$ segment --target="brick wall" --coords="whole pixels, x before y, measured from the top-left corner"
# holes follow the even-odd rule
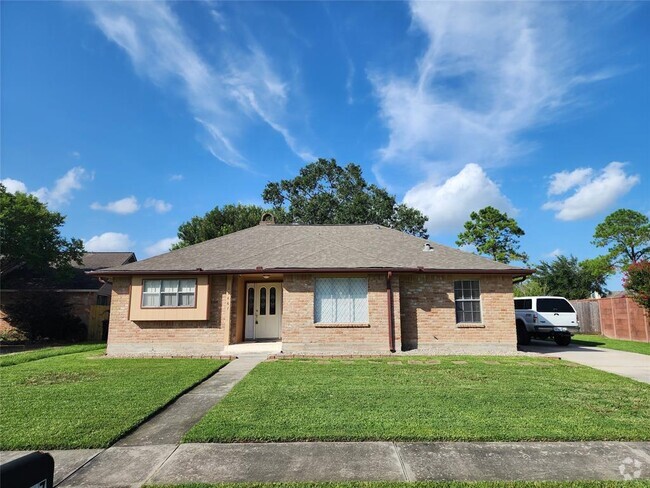
[[[210,302],[209,319],[204,321],[129,321],[129,290],[131,277],[115,277],[113,282],[107,353],[114,356],[216,356],[222,351],[224,343],[224,331],[228,328],[230,315],[222,314],[226,297],[226,276],[210,276]]]
[[[388,331],[388,313],[386,289],[386,273],[378,274],[356,275],[368,277],[368,324],[354,324],[342,325],[336,324],[324,325],[314,324],[314,277],[323,275],[301,274],[285,274],[283,284],[283,304],[282,331],[283,353],[344,353],[349,354],[379,352],[389,352]],[[400,320],[399,307],[395,312],[395,323],[397,348],[400,349]],[[393,277],[394,302],[399,304],[399,280]]]
[[[474,350],[489,352],[493,350],[516,350],[516,334],[512,287],[512,280],[511,276],[489,275],[453,275],[407,274],[400,276],[402,342],[405,349],[417,348],[425,350],[429,349],[442,352],[448,350],[472,352]],[[479,280],[480,284],[482,315],[482,324],[456,324],[454,294],[454,280]]]

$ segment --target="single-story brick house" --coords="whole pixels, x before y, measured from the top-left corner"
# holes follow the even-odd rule
[[[516,350],[516,340],[513,298],[513,279],[531,274],[529,270],[500,263],[378,225],[277,225],[267,215],[258,226],[140,261],[94,273],[111,279],[113,284],[108,344],[108,355],[217,355],[230,345],[250,341],[282,341],[282,352],[295,354],[328,353],[385,353],[416,348],[429,352],[442,352],[451,348],[486,352],[494,350]]]

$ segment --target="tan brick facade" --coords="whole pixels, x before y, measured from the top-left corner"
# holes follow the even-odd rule
[[[420,274],[394,274],[392,278],[395,342],[397,350],[418,348],[424,352],[445,352],[454,347],[461,347],[469,352],[475,349],[480,352],[516,350],[516,338],[511,275],[483,275],[479,276]],[[218,355],[227,344],[239,342],[243,336],[241,330],[243,307],[237,298],[243,289],[243,280],[235,276],[214,275],[209,280],[210,305],[208,321],[129,321],[129,291],[130,277],[114,278],[108,346],[108,353],[112,355],[176,355],[183,356]],[[302,274],[284,274],[282,301],[282,333],[283,353],[333,353],[356,354],[389,352],[387,285],[387,273],[354,274],[368,278],[368,324],[314,324],[314,277],[328,275]],[[458,279],[475,279],[480,281],[482,316],[482,323],[469,325],[456,323],[453,281]]]
[[[314,324],[314,277],[327,275],[293,274],[284,276],[282,330],[283,352],[292,353],[372,353],[389,351],[388,326],[388,309],[386,287],[386,273],[380,274],[360,275],[368,278],[368,324]],[[395,314],[396,348],[400,349],[399,307]],[[400,280],[393,279],[393,288],[398,290]],[[399,304],[399,293],[394,293],[393,302]]]
[[[114,356],[192,356],[217,355],[221,352],[224,342],[224,331],[229,325],[228,315],[223,316],[224,300],[227,300],[226,288],[227,276],[211,276],[209,286],[210,293],[209,316],[208,321],[130,321],[129,316],[131,277],[114,277],[113,284],[107,353]]]
[[[465,346],[467,350],[516,350],[516,336],[513,297],[512,277],[505,275],[461,275],[411,274],[400,276],[402,341],[405,349],[417,349],[437,351],[458,350],[456,346]],[[480,285],[482,317],[481,324],[456,324],[454,293],[454,280],[478,280]]]

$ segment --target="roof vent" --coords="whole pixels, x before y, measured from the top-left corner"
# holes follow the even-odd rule
[[[430,252],[434,250],[431,245],[430,243],[426,242],[424,245],[422,250],[425,252]]]
[[[273,214],[269,212],[263,214],[260,221],[260,225],[271,225],[275,224],[275,218]]]

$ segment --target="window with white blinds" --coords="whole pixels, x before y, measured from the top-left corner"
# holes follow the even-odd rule
[[[168,307],[194,307],[196,299],[196,279],[172,279],[170,280],[143,280],[143,285],[142,308]]]
[[[316,278],[314,294],[314,322],[319,323],[368,323],[368,278]]]

